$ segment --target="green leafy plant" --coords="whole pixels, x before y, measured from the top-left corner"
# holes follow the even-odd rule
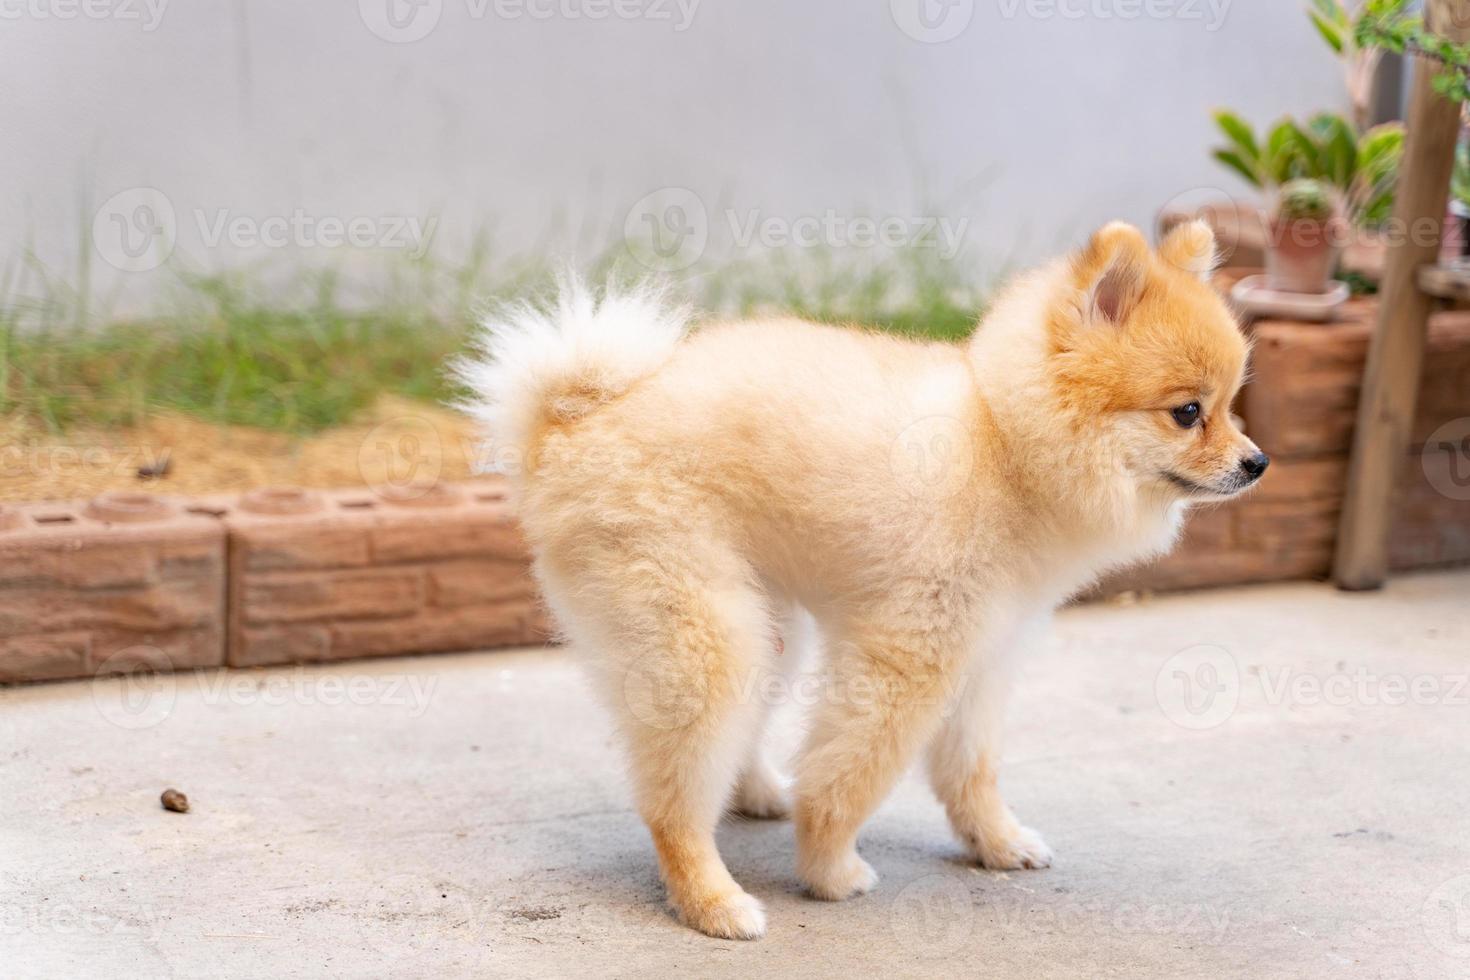
[[[1352,106],[1353,119],[1359,130],[1367,129],[1370,123],[1373,84],[1383,51],[1373,47],[1361,47],[1357,42],[1354,18],[1340,0],[1310,0],[1307,11],[1309,18],[1319,34],[1341,62],[1346,86]]]
[[[1344,5],[1337,0],[1312,0],[1307,11],[1309,17],[1321,36],[1334,51],[1340,55],[1346,54],[1355,44],[1354,22]]]
[[[1213,116],[1227,142],[1213,151],[1214,158],[1256,187],[1266,191],[1302,177],[1318,180],[1335,187],[1342,195],[1345,213],[1355,224],[1371,227],[1382,223],[1391,213],[1397,174],[1403,151],[1404,135],[1401,124],[1384,124],[1359,135],[1349,121],[1333,113],[1319,113],[1303,124],[1289,118],[1281,120],[1259,138],[1251,125],[1233,111],[1219,110]]]
[[[1352,23],[1354,44],[1363,49],[1376,48],[1400,54],[1413,54],[1437,63],[1440,67],[1433,80],[1435,90],[1456,101],[1470,101],[1470,45],[1461,44],[1436,34],[1428,28],[1423,17],[1412,10],[1409,0],[1366,0],[1356,19]],[[1323,6],[1322,0],[1316,0],[1315,6]]]
[[[1329,187],[1321,181],[1310,178],[1299,178],[1283,184],[1280,189],[1276,210],[1277,219],[1285,222],[1302,221],[1326,221],[1332,217],[1335,210],[1332,193]]]

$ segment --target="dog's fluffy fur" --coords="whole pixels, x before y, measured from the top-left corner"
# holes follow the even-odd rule
[[[1190,502],[1229,497],[1253,480],[1241,461],[1262,456],[1234,425],[1229,408],[1242,379],[1248,348],[1231,314],[1207,283],[1215,242],[1205,225],[1182,226],[1153,253],[1138,230],[1118,223],[1100,230],[1078,254],[1026,277],[1006,291],[966,345],[934,344],[780,318],[721,323],[686,332],[686,317],[649,290],[595,299],[572,283],[551,309],[516,308],[486,324],[486,359],[463,366],[496,453],[512,481],[545,596],[571,643],[584,649],[627,744],[638,805],[651,833],[671,904],[686,923],[713,936],[753,939],[765,931],[763,908],[733,880],[716,850],[714,828],[727,805],[761,816],[786,815],[785,786],[757,749],[772,677],[790,669],[796,609],[807,609],[822,628],[824,689],[797,764],[794,810],[800,877],[813,896],[837,900],[872,889],[877,876],[854,848],[860,826],[923,747],[933,787],[972,857],[989,869],[1045,868],[1052,858],[1040,836],[1018,823],[997,790],[999,728],[1015,653],[1056,605],[1107,569],[1166,551]],[[1185,428],[1173,410],[1198,402],[1199,423]]]

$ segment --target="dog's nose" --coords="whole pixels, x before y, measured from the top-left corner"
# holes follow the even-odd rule
[[[1269,457],[1263,452],[1257,451],[1254,455],[1244,458],[1240,464],[1242,469],[1251,481],[1259,479],[1269,465]]]

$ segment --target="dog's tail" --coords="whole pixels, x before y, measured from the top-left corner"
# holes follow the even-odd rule
[[[458,361],[453,371],[471,392],[463,407],[486,426],[494,453],[506,450],[526,458],[537,435],[546,425],[571,423],[628,391],[635,383],[655,372],[668,358],[688,328],[689,309],[669,304],[665,289],[647,284],[626,289],[610,286],[599,299],[575,276],[568,274],[561,279],[555,300],[544,304],[522,303],[499,308],[481,322],[477,356]]]

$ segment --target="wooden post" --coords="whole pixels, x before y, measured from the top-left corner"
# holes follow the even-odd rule
[[[1421,266],[1436,263],[1460,124],[1460,105],[1433,90],[1434,63],[1418,56],[1406,128],[1406,143],[1391,227],[1397,238],[1389,250],[1379,292],[1378,318],[1369,351],[1358,409],[1354,440],[1334,563],[1334,577],[1340,589],[1357,590],[1381,588],[1387,573],[1387,552],[1395,482],[1402,470],[1417,401],[1427,323],[1436,301],[1420,289],[1416,280]],[[1470,37],[1470,0],[1427,0],[1426,23],[1438,33],[1462,43]]]

